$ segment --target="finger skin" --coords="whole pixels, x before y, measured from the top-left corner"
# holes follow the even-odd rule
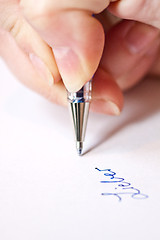
[[[139,21],[144,23],[149,24],[155,27],[160,28],[160,1],[158,0],[137,0],[139,1],[131,0],[120,0],[118,1],[110,4],[110,5],[108,9],[114,14],[119,17],[123,19],[129,19]]]
[[[152,67],[149,72],[149,75],[156,77],[158,77],[159,79],[160,75],[160,48],[157,55],[156,63],[155,61],[154,65],[152,65]]]
[[[0,54],[7,64],[10,69],[19,80],[25,85],[36,92],[42,95],[50,101],[61,105],[66,106],[67,102],[66,89],[61,81],[57,83],[52,86],[49,86],[46,81],[41,78],[31,63],[27,55],[23,51],[17,44],[10,34],[5,32],[1,30],[0,33]],[[98,70],[94,77],[93,84],[93,98],[91,110],[102,113],[114,115],[118,115],[122,109],[123,105],[123,96],[118,86],[114,81],[112,77],[102,70]],[[108,102],[112,102],[117,105],[118,111],[114,111]]]
[[[114,78],[122,90],[129,88],[135,84],[143,78],[149,71],[152,65],[155,60],[155,57],[148,54],[152,49],[156,47],[154,54],[157,56],[159,46],[160,38],[158,29],[138,22],[124,20],[116,25],[110,30],[106,36],[105,48],[103,54],[100,65],[104,70],[109,72]],[[134,69],[138,67],[139,71],[139,74],[137,74],[137,69],[135,72]],[[132,76],[128,76],[130,72],[132,72]],[[141,66],[141,68],[137,66]]]
[[[139,82],[143,80],[146,75],[148,75],[148,74],[153,66],[154,66],[157,59],[157,56],[159,52],[160,41],[158,38],[149,49],[147,53],[140,58],[130,71],[124,73],[123,76],[119,77],[116,81],[119,86],[121,86],[121,90],[122,88],[124,92],[125,91],[133,87]]]
[[[108,6],[110,2],[114,2],[117,0],[80,0],[82,1],[76,0],[65,0],[61,1],[53,0],[34,0],[36,1],[30,0],[21,0],[20,3],[21,6],[24,10],[26,17],[27,15],[29,19],[31,19],[37,16],[41,16],[45,15],[45,16],[54,14],[56,12],[63,10],[78,10],[91,12],[96,14],[101,12]]]
[[[38,57],[43,64],[45,69],[46,74],[42,74],[45,76],[46,81],[52,79],[52,84],[53,82],[57,82],[60,80],[60,76],[58,70],[53,53],[50,47],[46,43],[39,35],[28,23],[21,14],[21,12],[18,3],[20,1],[13,0],[9,0],[11,1],[1,1],[0,6],[0,29],[3,29],[6,33],[10,33],[10,34],[14,39],[18,45],[24,52],[27,56],[32,55],[34,55]]]
[[[93,97],[91,105],[91,110],[102,113],[112,115],[116,115],[118,116],[122,110],[123,106],[123,95],[118,85],[115,81],[114,78],[103,69],[99,68],[96,73],[93,79],[93,90],[92,97]]]
[[[98,67],[102,54],[104,46],[104,31],[99,21],[92,17],[92,13],[98,13],[104,10],[112,0],[84,0],[80,1],[76,0],[66,0],[62,1],[44,0],[35,1],[29,0],[21,0],[20,3],[22,13],[28,21],[48,44],[52,48],[61,77],[67,89],[71,92],[78,91],[85,83],[91,79]]]
[[[59,82],[53,86],[50,86],[37,72],[33,66],[29,58],[24,52],[17,44],[13,38],[9,33],[6,33],[6,31],[0,30],[0,55],[4,60],[11,71],[16,77],[22,83],[29,88],[42,95],[50,101],[54,102],[54,103],[62,105],[66,105],[67,104],[66,99],[66,91],[62,82]]]
[[[36,34],[32,28],[28,31],[30,25],[26,28],[27,21],[26,23],[24,18],[25,24],[20,25],[21,27],[17,29],[17,23],[16,25],[11,21],[8,22],[9,24],[5,29],[0,31],[0,40],[1,44],[0,53],[3,58],[12,71],[20,81],[33,90],[41,94],[53,102],[64,105],[67,103],[66,98],[66,91],[64,86],[61,81],[54,84],[51,88],[37,72],[29,58],[28,50],[33,48],[37,49],[41,45],[39,41],[35,41],[37,39]],[[123,104],[123,98],[122,94],[120,90],[114,81],[112,77],[109,77],[107,73],[103,73],[99,70],[95,75],[94,84],[96,87],[93,93],[93,104],[94,110],[96,110],[97,102],[100,102],[99,106],[97,110],[105,113],[117,115],[119,114]],[[89,21],[93,24],[95,30],[95,25],[99,27],[98,21],[93,18],[85,14],[86,17],[90,17]],[[32,36],[34,41],[29,42],[30,38],[26,37],[33,30]],[[81,43],[85,45],[86,43],[86,38],[84,37]],[[92,35],[93,28],[91,27],[89,30],[89,35]],[[96,38],[99,39],[99,35],[101,40],[101,34],[96,34]],[[89,52],[88,46],[84,46],[88,49],[82,49],[87,52]],[[39,49],[36,54],[39,55]],[[97,101],[94,104],[94,98]],[[94,43],[90,42],[90,46]],[[112,108],[114,104],[114,112]],[[89,66],[92,63],[88,63]],[[108,91],[104,91],[105,88]],[[85,22],[85,17],[83,19]],[[86,63],[86,68],[88,67]],[[100,95],[100,100],[99,97],[99,93]],[[81,33],[85,36],[85,34]],[[110,104],[107,102],[111,102]],[[36,45],[33,44],[36,43]]]
[[[32,19],[29,19],[29,23],[31,24],[44,40],[52,49],[54,54],[59,71],[63,81],[68,90],[72,92],[77,91],[88,81],[90,80],[97,69],[102,55],[104,44],[104,32],[102,27],[99,21],[91,16],[88,12],[73,10],[75,11],[70,10],[66,11],[60,11],[51,15],[43,15],[38,18],[38,23],[36,17],[33,22]],[[77,21],[73,21],[74,18]]]
[[[106,51],[106,57],[104,52],[103,59],[98,70],[97,70],[102,54],[104,43],[104,34],[102,25],[94,18],[92,17],[90,12],[77,10],[71,11],[72,10],[63,11],[59,10],[53,17],[45,15],[36,17],[33,22],[29,19],[29,24],[24,18],[20,29],[15,28],[15,23],[11,29],[10,34],[0,36],[1,45],[0,52],[2,56],[6,61],[10,68],[21,81],[32,89],[38,92],[46,97],[50,100],[59,104],[66,105],[66,92],[64,86],[61,81],[55,84],[51,87],[39,76],[29,58],[28,53],[31,49],[45,61],[44,56],[39,48],[44,47],[41,45],[45,44],[46,48],[45,53],[49,50],[50,55],[51,48],[55,54],[58,67],[66,85],[74,86],[74,90],[78,89],[82,85],[91,78],[93,73],[96,71],[93,83],[93,97],[92,110],[104,113],[118,115],[122,109],[123,105],[123,98],[122,93],[119,87],[120,86],[124,89],[134,84],[147,73],[155,59],[156,52],[150,57],[146,55],[148,47],[139,54],[133,56],[130,51],[126,53],[129,55],[126,55],[125,49],[121,49],[121,55],[116,58],[121,59],[119,67],[119,72],[115,74],[113,70],[117,70],[118,68],[115,63],[115,68],[113,68],[115,62],[112,57],[115,53],[112,48],[112,55],[110,51]],[[113,45],[112,37],[116,38],[116,33],[113,34],[114,31],[110,34],[111,38],[110,44],[107,37],[106,45],[110,46],[114,46],[115,50],[120,49],[121,46],[116,43]],[[79,58],[77,63],[73,55],[71,55],[72,51]],[[56,70],[56,63],[52,54],[51,57],[55,65]],[[33,43],[28,36],[31,34],[33,37]],[[122,59],[124,59],[124,69],[121,65]],[[108,69],[112,73],[113,77],[107,73]],[[67,58],[65,62],[65,58],[59,59],[62,55]],[[132,78],[129,79],[129,73],[132,73]],[[39,29],[37,22],[42,24]],[[137,61],[141,61],[141,64],[136,65]],[[50,61],[47,64],[48,66],[52,65]],[[9,46],[8,50],[5,49],[5,46]],[[80,82],[74,85],[74,81]],[[80,70],[76,67],[80,65]],[[76,22],[72,20],[76,18]],[[16,42],[14,41],[13,37],[15,38]],[[57,55],[57,49],[59,52]],[[57,74],[59,75],[58,69]]]

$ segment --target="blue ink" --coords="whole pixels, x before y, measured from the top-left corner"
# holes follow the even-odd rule
[[[113,196],[117,197],[119,201],[122,201],[122,195],[132,195],[130,196],[134,199],[140,199],[138,200],[147,199],[148,197],[148,195],[144,194],[141,193],[140,190],[131,186],[131,183],[125,181],[125,179],[123,178],[116,177],[116,173],[112,171],[110,170],[112,169],[103,169],[101,170],[97,168],[94,168],[100,172],[106,172],[103,175],[105,176],[106,180],[100,181],[100,183],[118,184],[119,185],[113,188],[116,190],[118,190],[118,192],[103,193],[100,195],[107,196]]]

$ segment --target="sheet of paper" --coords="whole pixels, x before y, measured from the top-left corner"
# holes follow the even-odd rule
[[[7,240],[83,240],[94,240],[119,239],[128,240],[151,239],[158,240],[160,236],[159,220],[160,216],[160,100],[160,81],[153,79],[146,80],[125,95],[125,107],[121,117],[111,117],[90,112],[85,144],[85,154],[81,157],[77,156],[71,119],[68,110],[60,106],[55,105],[29,90],[17,82],[1,61],[0,63],[1,84],[0,91],[0,240]]]

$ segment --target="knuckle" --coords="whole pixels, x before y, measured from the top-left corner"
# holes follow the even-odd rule
[[[22,21],[19,17],[12,15],[8,17],[7,16],[4,20],[2,24],[2,28],[6,31],[10,33],[14,38],[16,38],[20,32],[21,29]]]
[[[14,38],[18,38],[18,34],[19,35],[21,31],[22,23],[21,19],[17,18],[10,26],[10,28],[8,30],[10,33]]]
[[[17,7],[18,6],[13,5],[13,7],[11,4],[10,8],[6,5],[5,5],[1,8],[0,15],[0,28],[4,30],[5,32],[9,32],[13,37],[16,37],[19,33],[21,28],[22,22],[22,18],[20,17],[19,10]]]

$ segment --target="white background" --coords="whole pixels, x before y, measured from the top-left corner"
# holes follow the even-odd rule
[[[0,240],[61,240],[65,239],[72,240],[91,240],[121,239],[125,240],[140,239],[160,239],[159,221],[160,217],[160,164],[160,80],[148,79],[126,94],[124,111],[120,117],[112,117],[90,113],[85,144],[85,154],[81,157],[77,156],[75,146],[70,116],[67,109],[54,105],[21,85],[9,72],[1,60],[0,65],[1,86],[0,91]],[[97,172],[96,167],[103,169],[110,169],[115,172],[117,177],[123,178],[134,187],[139,189],[143,194],[147,194],[149,198],[141,200],[133,199],[130,194],[123,194],[121,203],[116,196],[102,196],[101,193],[110,192],[115,188],[114,184],[103,184],[99,182],[106,179],[102,172]]]

